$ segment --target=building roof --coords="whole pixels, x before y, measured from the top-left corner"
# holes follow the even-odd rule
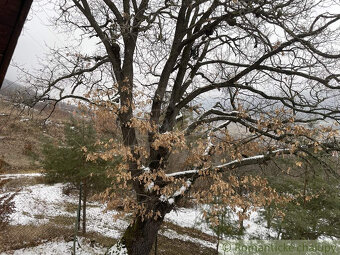
[[[33,0],[0,0],[0,89],[3,82],[5,75],[13,54],[15,48],[20,34]]]

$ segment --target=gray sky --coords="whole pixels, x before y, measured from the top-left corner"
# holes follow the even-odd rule
[[[28,69],[30,69],[37,66],[38,58],[42,58],[47,50],[46,44],[49,45],[53,45],[60,42],[62,37],[58,34],[54,33],[51,27],[47,26],[48,22],[48,14],[50,17],[52,12],[51,5],[43,5],[42,1],[37,0],[33,2],[32,8],[29,14],[23,30],[19,38],[18,43],[13,56],[11,64],[7,71],[6,78],[13,81],[17,81],[17,70],[11,65],[15,63]]]
[[[19,38],[18,43],[13,56],[11,64],[7,71],[6,78],[12,81],[18,81],[18,70],[13,65],[14,63],[28,70],[39,69],[39,59],[44,58],[44,55],[48,53],[48,47],[63,46],[70,42],[70,35],[64,35],[57,32],[56,28],[50,25],[49,19],[53,18],[56,14],[56,13],[53,7],[53,3],[47,0],[34,0],[32,6],[31,10],[20,37]],[[88,41],[83,44],[82,50],[84,49],[88,52],[95,50],[95,42]],[[332,11],[339,11],[340,7],[340,3],[339,5],[332,5]],[[76,36],[76,32],[75,34],[71,34],[72,37]]]
[[[34,0],[32,6],[32,7],[17,44],[12,60],[11,64],[9,67],[5,78],[14,81],[18,81],[18,72],[17,68],[13,66],[15,64],[28,70],[39,69],[39,59],[43,58],[49,51],[47,45],[50,47],[58,47],[65,46],[70,43],[69,35],[58,33],[56,28],[51,25],[50,19],[54,17],[56,14],[52,4],[46,0]],[[81,48],[85,47],[90,50],[94,50],[95,43],[85,42],[85,45]],[[75,32],[73,36],[77,36]]]

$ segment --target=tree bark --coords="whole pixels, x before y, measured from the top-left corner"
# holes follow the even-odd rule
[[[147,255],[151,253],[152,247],[155,242],[158,232],[163,221],[163,218],[159,218],[155,221],[153,218],[149,219],[144,219],[143,222],[141,217],[137,217],[137,219],[131,224],[129,226],[125,232],[122,239],[122,243],[126,246],[129,255]]]
[[[155,245],[154,252],[155,250],[154,255],[157,255],[158,245],[158,240],[157,236],[158,236],[156,233]]]
[[[80,229],[80,224],[81,206],[82,190],[82,185],[80,182],[79,189],[79,199],[77,213],[77,231],[81,230]]]

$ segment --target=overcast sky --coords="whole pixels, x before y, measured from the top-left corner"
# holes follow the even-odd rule
[[[39,58],[43,58],[48,52],[48,47],[61,46],[65,46],[69,41],[69,37],[58,33],[56,28],[52,26],[49,20],[55,16],[56,12],[53,7],[53,3],[47,0],[34,0],[27,20],[25,24],[13,56],[11,64],[7,72],[6,78],[12,81],[18,81],[18,71],[13,65],[14,63],[29,70],[38,69]],[[87,53],[95,50],[95,42],[87,42],[82,48],[82,49],[86,48]],[[332,11],[338,11],[340,7],[339,5],[337,6],[332,6]]]
[[[58,42],[60,38],[59,38],[58,34],[52,32],[52,28],[47,26],[48,22],[48,15],[52,12],[50,6],[42,5],[42,1],[34,1],[23,30],[19,38],[12,60],[11,65],[8,69],[6,78],[16,82],[17,78],[17,70],[12,65],[16,63],[29,69],[37,65],[39,57],[43,57],[44,54],[47,50],[46,45],[52,45]]]
[[[58,33],[56,28],[51,25],[50,19],[54,17],[56,14],[52,4],[46,0],[34,0],[28,17],[18,41],[12,60],[11,64],[8,69],[6,76],[6,79],[13,81],[18,81],[18,70],[12,65],[16,64],[29,70],[36,69],[39,67],[39,58],[43,58],[49,51],[47,45],[50,47],[59,46],[66,46],[69,41],[67,36],[62,34]],[[94,50],[95,44],[93,43],[87,43],[86,47]]]

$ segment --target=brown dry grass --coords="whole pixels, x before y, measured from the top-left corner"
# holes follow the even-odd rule
[[[164,222],[162,226],[162,229],[170,229],[175,231],[179,234],[187,235],[191,237],[207,241],[212,242],[212,243],[217,241],[216,238],[210,235],[204,233],[196,229],[183,227],[174,224],[170,222]]]
[[[4,229],[0,230],[0,253],[7,250],[11,250],[20,249],[26,247],[32,247],[37,245],[43,242],[52,240],[58,237],[62,237],[69,240],[71,236],[72,238],[73,231],[72,229],[59,227],[52,224],[47,224],[38,226],[32,225],[22,225],[14,226],[10,225]]]
[[[209,248],[203,247],[199,244],[186,241],[186,242],[176,239],[170,239],[166,237],[159,235],[158,238],[158,245],[157,254],[160,255],[188,255],[195,254],[208,255],[212,255],[217,254],[215,250]],[[153,253],[155,252],[151,251],[150,255],[155,254]]]
[[[62,238],[66,241],[72,241],[74,232],[73,228],[60,227],[68,221],[69,224],[75,219],[67,218],[69,219],[59,218],[52,222],[44,225],[34,226],[35,225],[14,226],[10,226],[5,229],[0,231],[0,252],[36,246],[42,243]],[[215,250],[201,246],[201,245],[187,241],[183,241],[178,239],[170,239],[161,235],[158,235],[158,245],[157,254],[162,255],[184,255],[197,254],[208,255],[215,254]],[[80,235],[97,244],[99,244],[104,247],[111,247],[117,240],[99,234],[94,232],[89,232],[84,235]],[[176,232],[189,235],[193,237],[203,239],[201,240],[211,239],[203,234],[203,236],[197,230],[189,229],[182,229],[178,226],[172,225],[171,229],[177,230]],[[59,226],[54,224],[60,222],[58,223],[62,222]],[[154,247],[151,253],[152,255],[154,252]],[[193,235],[193,234],[196,230],[198,232]],[[166,224],[168,228],[170,226]]]
[[[58,109],[54,115],[49,120],[54,123],[49,125],[44,125],[44,119],[47,116],[38,115],[38,113],[32,110],[30,111],[23,111],[15,107],[10,103],[0,98],[0,160],[6,163],[5,167],[0,167],[0,172],[16,172],[26,170],[37,170],[40,166],[38,159],[41,151],[42,139],[45,136],[52,137],[56,139],[62,139],[64,123],[69,120],[69,113],[64,113]]]
[[[4,189],[7,191],[15,191],[19,189],[21,189],[26,186],[30,186],[34,185],[41,184],[45,183],[44,177],[36,177],[34,178],[23,178],[9,179],[4,186]]]
[[[101,246],[109,248],[110,247],[117,242],[117,240],[113,238],[107,237],[95,232],[87,232],[86,234],[82,235],[80,236],[82,236],[97,244],[100,244]]]

